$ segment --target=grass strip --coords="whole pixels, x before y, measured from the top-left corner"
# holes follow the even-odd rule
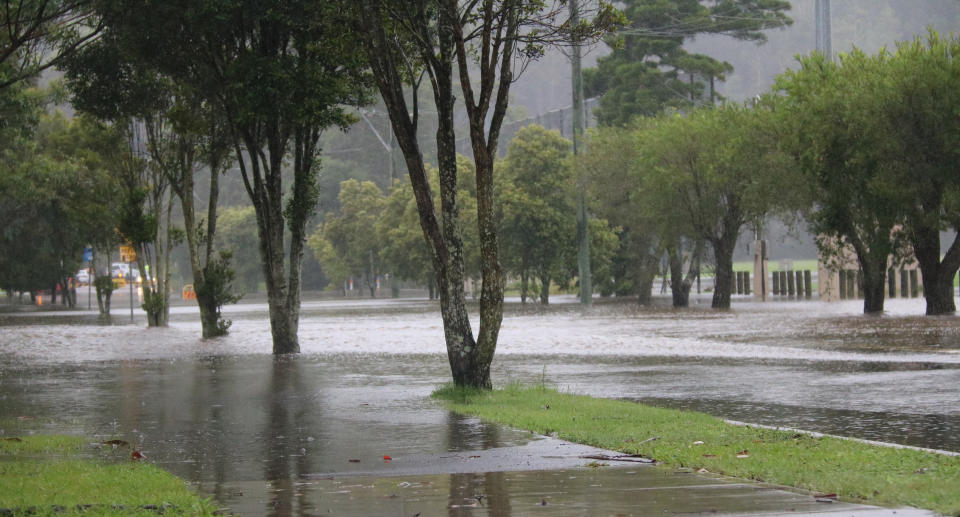
[[[91,447],[83,437],[52,435],[29,436],[0,438],[0,515],[79,515],[90,516],[181,514],[186,515],[213,515],[217,508],[211,501],[202,499],[190,490],[182,480],[151,464],[130,461],[130,448],[115,450],[107,445],[92,460],[82,457]]]
[[[728,424],[721,419],[702,413],[657,408],[635,403],[570,394],[539,386],[529,387],[513,385],[489,392],[444,386],[433,393],[448,410],[570,441],[654,459],[664,467],[702,469],[719,474],[808,490],[824,494],[837,494],[840,500],[895,507],[904,505],[932,510],[947,515],[960,515],[960,458],[910,449],[879,446],[831,437],[814,437],[801,433]]]

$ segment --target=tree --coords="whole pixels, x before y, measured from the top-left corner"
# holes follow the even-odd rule
[[[143,0],[133,9],[129,2],[107,2],[106,24],[122,26],[129,36],[124,41],[136,41],[138,55],[157,55],[159,71],[203,93],[225,119],[245,188],[255,209],[262,267],[266,284],[274,354],[299,352],[298,331],[301,284],[301,266],[306,236],[306,227],[315,210],[318,195],[319,137],[330,126],[346,127],[354,120],[345,107],[366,102],[366,80],[353,32],[342,30],[348,22],[339,3],[316,0],[301,0],[281,3],[240,1],[210,2]],[[283,172],[288,165],[293,177],[290,191],[284,189]]]
[[[150,183],[155,188],[170,188],[180,201],[186,231],[185,235],[190,258],[190,267],[200,309],[203,338],[225,334],[229,325],[219,316],[222,303],[237,299],[229,292],[229,256],[214,253],[219,177],[227,154],[222,124],[197,90],[177,84],[159,72],[155,63],[148,57],[137,56],[129,51],[133,44],[123,40],[123,30],[107,26],[101,38],[83,48],[68,60],[68,79],[75,107],[105,120],[132,124],[137,136],[129,145],[143,147],[133,151],[144,154],[151,173]],[[150,325],[165,325],[169,308],[166,284],[169,274],[169,253],[173,250],[164,235],[180,237],[178,232],[172,228],[157,235],[144,252],[152,263],[138,259],[142,278],[149,279],[156,275],[158,286],[149,281],[144,287],[144,299]],[[209,166],[210,184],[206,221],[197,221],[194,194],[195,173],[204,163]],[[143,223],[164,220],[155,213]],[[140,195],[135,190],[128,190],[135,197]],[[162,201],[166,194],[158,191]]]
[[[414,192],[424,236],[431,245],[433,265],[437,275],[447,350],[455,385],[491,388],[490,370],[502,319],[504,278],[500,262],[495,216],[493,166],[499,133],[507,111],[510,86],[523,60],[539,55],[543,43],[553,38],[567,42],[558,19],[560,9],[545,10],[543,2],[518,0],[463,2],[452,0],[421,0],[399,4],[378,0],[366,0],[358,4],[360,22],[357,27],[378,88],[389,113],[393,130],[404,156]],[[481,254],[480,324],[477,336],[473,335],[465,305],[463,246],[459,222],[461,208],[458,202],[454,100],[455,72],[466,109],[476,177],[477,220]],[[419,114],[416,90],[411,111],[405,95],[405,84],[415,83],[421,69],[429,78],[438,118],[436,137],[441,207],[439,219],[433,206],[431,188],[417,136]],[[580,25],[572,29],[582,30],[593,26]]]
[[[597,68],[585,70],[584,81],[588,96],[601,96],[599,107],[593,112],[601,125],[624,125],[638,115],[654,116],[667,107],[686,107],[704,101],[711,103],[717,98],[713,86],[715,79],[723,80],[725,75],[733,71],[732,66],[701,54],[691,54],[683,49],[684,41],[699,34],[725,34],[737,39],[761,43],[765,41],[764,30],[788,25],[793,22],[784,14],[790,7],[789,2],[781,0],[756,1],[750,0],[730,0],[714,2],[703,0],[628,0],[622,9],[630,25],[607,42],[614,49],[609,55],[598,59]]]
[[[758,223],[778,207],[789,208],[794,193],[802,190],[802,185],[794,185],[791,157],[779,151],[772,112],[765,107],[751,108],[725,105],[715,108],[694,110],[685,116],[665,115],[637,136],[643,152],[639,166],[646,180],[642,181],[644,203],[656,207],[666,223],[660,227],[668,239],[688,238],[709,243],[713,250],[716,268],[712,308],[729,309],[733,280],[732,258],[741,229],[748,222]],[[697,261],[700,254],[695,251],[690,259]],[[680,259],[674,255],[672,270]]]
[[[100,28],[97,19],[93,14],[90,0],[4,0],[0,12],[0,91],[22,81],[36,76],[41,72],[59,64],[73,52],[98,36]]]
[[[796,157],[805,179],[814,187],[814,209],[810,215],[811,229],[816,233],[823,252],[834,255],[848,245],[856,252],[862,276],[865,313],[877,313],[883,310],[886,273],[891,255],[897,261],[906,254],[904,234],[896,228],[903,222],[905,182],[892,180],[907,177],[903,159],[890,156],[902,150],[885,114],[890,89],[880,87],[888,80],[884,53],[876,60],[855,49],[834,62],[817,53],[800,59],[800,68],[786,73],[778,78],[776,87],[783,95],[774,105],[786,138],[786,146]]]
[[[380,270],[382,242],[375,231],[376,225],[382,214],[387,199],[374,182],[361,182],[352,179],[341,182],[339,199],[341,208],[339,214],[328,213],[324,222],[309,240],[310,244],[325,270],[338,271],[364,280],[372,298],[376,296],[377,280]]]
[[[504,240],[504,260],[509,270],[521,277],[521,300],[526,301],[529,278],[540,280],[540,303],[548,304],[551,281],[563,282],[568,279],[570,264],[576,260],[576,208],[571,160],[571,142],[560,135],[558,131],[548,131],[541,126],[531,125],[519,130],[510,142],[498,181],[502,210],[502,216],[500,232]]]
[[[97,142],[98,136],[85,119],[67,120],[59,111],[51,114],[39,114],[35,124],[8,146],[0,159],[0,220],[4,229],[0,235],[0,283],[5,289],[34,292],[49,287],[55,297],[59,286],[65,304],[74,305],[76,301],[70,279],[80,264],[83,248],[90,243],[104,243],[113,232],[112,194],[116,187],[104,170],[102,156],[90,145]],[[33,107],[39,111],[41,106],[38,102]]]
[[[877,95],[876,102],[883,103],[881,124],[892,134],[893,146],[884,149],[889,153],[888,159],[902,165],[886,169],[899,175],[895,177],[900,192],[905,198],[904,229],[922,273],[927,315],[955,313],[956,309],[953,292],[953,282],[960,265],[960,237],[955,237],[941,258],[941,232],[948,229],[960,230],[960,178],[956,173],[956,164],[960,155],[960,123],[955,115],[960,106],[960,94],[956,87],[960,74],[960,66],[953,57],[960,51],[960,37],[945,38],[932,31],[927,37],[898,44],[894,54],[883,52],[875,58],[883,66],[883,74],[871,88]],[[882,93],[876,90],[890,90]]]
[[[663,248],[660,242],[654,215],[647,207],[638,202],[636,182],[635,164],[638,160],[641,147],[636,138],[636,130],[614,127],[601,127],[593,130],[589,136],[591,145],[585,154],[580,157],[581,169],[585,171],[589,197],[588,204],[591,212],[603,218],[615,227],[618,242],[611,260],[609,273],[604,273],[598,265],[595,277],[602,294],[637,295],[639,305],[650,305],[653,282],[659,269]],[[592,244],[592,262],[596,263],[598,255]]]

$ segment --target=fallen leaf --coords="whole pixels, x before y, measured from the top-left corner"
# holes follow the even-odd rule
[[[360,459],[348,459],[348,462],[353,463],[360,463]]]
[[[482,457],[478,455],[477,455],[473,455],[468,457],[470,459],[474,459]]]
[[[384,462],[388,462],[392,461],[392,460],[391,456],[387,455],[384,455],[383,458]]]
[[[736,457],[739,458],[750,458],[749,451],[745,449],[737,453]]]
[[[111,440],[103,441],[102,444],[106,445],[110,445],[114,448],[121,447],[126,447],[130,446],[130,443],[126,441],[118,439],[113,439]]]
[[[133,450],[131,453],[131,461],[138,461],[146,458],[146,457],[141,451],[137,450]]]
[[[819,499],[834,499],[834,501],[838,497],[836,493],[829,493],[827,494],[822,494],[814,495],[814,498]]]
[[[706,458],[717,458],[717,455],[711,454],[703,454],[703,457]]]
[[[539,504],[542,506],[546,506],[548,504],[546,500],[547,499],[542,499],[541,503]]]

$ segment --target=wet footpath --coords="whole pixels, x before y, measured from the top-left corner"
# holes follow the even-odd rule
[[[809,493],[689,471],[678,471],[636,462],[583,458],[613,453],[493,425],[446,411],[429,399],[429,393],[448,378],[438,316],[427,302],[306,303],[301,329],[302,354],[278,359],[270,355],[265,313],[253,304],[231,308],[235,324],[231,337],[206,342],[197,338],[199,326],[188,307],[176,311],[170,329],[146,330],[139,324],[96,325],[84,313],[0,314],[0,431],[7,436],[28,432],[65,432],[124,439],[136,444],[150,461],[189,481],[196,490],[238,515],[338,515],[431,516],[746,514],[926,515],[920,510],[879,508],[833,501]],[[649,401],[675,407],[716,406],[715,414],[740,420],[762,415],[770,423],[951,450],[957,418],[958,362],[955,323],[939,319],[919,347],[877,343],[878,326],[895,329],[915,320],[872,321],[868,329],[849,328],[840,316],[818,309],[773,331],[760,322],[779,315],[780,309],[762,309],[760,316],[712,316],[710,312],[636,314],[632,309],[612,307],[583,312],[562,308],[507,314],[495,381],[542,381],[575,391]],[[787,393],[803,385],[808,393],[777,397],[759,387],[765,384]],[[891,378],[904,382],[899,402],[889,397]],[[795,406],[799,421],[771,422]],[[553,342],[550,353],[535,348]],[[833,333],[852,336],[837,342]]]

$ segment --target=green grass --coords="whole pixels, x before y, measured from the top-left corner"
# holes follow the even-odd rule
[[[854,441],[827,437],[817,438],[799,433],[731,425],[718,418],[700,413],[656,408],[634,403],[569,394],[542,387],[510,386],[502,390],[479,391],[445,387],[437,390],[433,395],[452,411],[543,434],[555,434],[561,439],[652,458],[666,468],[705,469],[709,472],[809,490],[818,493],[836,493],[842,500],[887,506],[913,506],[951,515],[960,515],[960,458],[907,449],[875,446]]]
[[[210,515],[217,509],[210,501],[201,499],[188,488],[183,481],[152,464],[129,461],[130,449],[126,447],[113,448],[105,445],[94,457],[86,458],[88,450],[93,451],[85,438],[73,436],[43,435],[0,439],[0,508],[11,510],[16,515],[159,515],[159,510],[143,507],[154,506],[165,506],[164,515]],[[92,505],[83,512],[77,511],[77,505]],[[57,506],[69,510],[59,512]]]
[[[818,270],[818,260],[814,259],[805,259],[801,260],[793,260],[793,265],[792,270],[799,271],[809,270],[812,272]],[[733,271],[746,271],[753,272],[753,261],[738,261],[733,263]],[[768,271],[779,271],[779,261],[771,260],[768,263]]]

